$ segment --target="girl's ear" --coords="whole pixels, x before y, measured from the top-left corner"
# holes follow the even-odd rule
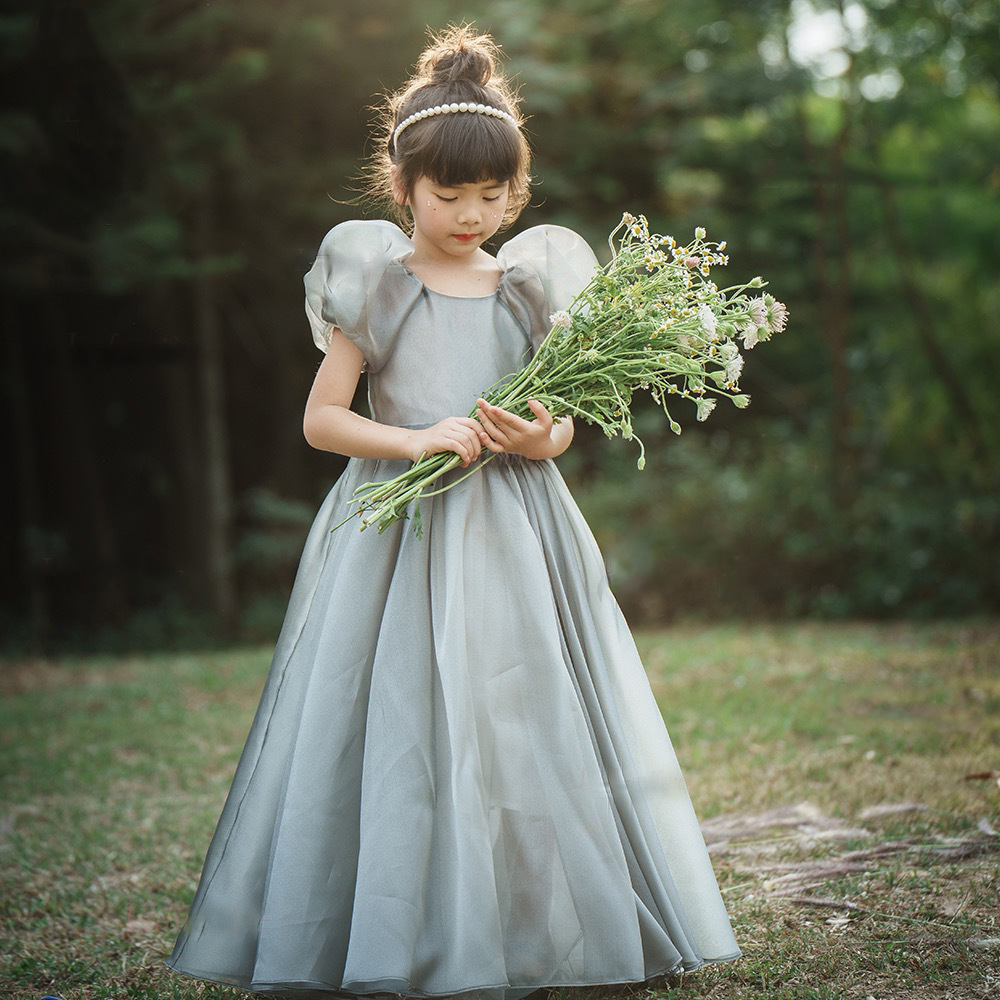
[[[398,170],[394,165],[391,169],[391,181],[394,200],[399,206],[406,206],[408,199]]]

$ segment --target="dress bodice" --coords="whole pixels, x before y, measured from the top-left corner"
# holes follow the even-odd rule
[[[570,230],[552,225],[527,230],[506,243],[496,258],[502,272],[497,290],[489,296],[465,297],[448,295],[428,288],[405,264],[414,247],[408,237],[390,222],[345,222],[329,231],[305,280],[307,313],[317,346],[325,351],[333,327],[341,329],[364,354],[369,375],[369,399],[373,420],[406,427],[426,426],[448,416],[468,414],[476,399],[502,378],[522,368],[548,331],[550,313],[567,307],[592,276],[598,264],[586,241]]]

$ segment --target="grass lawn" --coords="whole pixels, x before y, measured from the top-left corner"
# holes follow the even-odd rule
[[[563,992],[566,1000],[641,994],[647,1000],[672,998],[841,997],[1000,997],[1000,623],[921,625],[823,625],[678,627],[639,635],[640,647],[700,815],[745,957],[646,989]],[[0,672],[0,995],[21,998],[236,998],[247,994],[180,979],[160,965],[182,922],[268,667],[270,649],[243,648],[222,652],[1,663]]]

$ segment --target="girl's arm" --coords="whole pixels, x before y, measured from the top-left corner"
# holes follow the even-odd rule
[[[489,450],[498,453],[504,452],[521,455],[530,459],[538,460],[554,458],[561,454],[569,447],[574,435],[574,426],[571,416],[554,420],[544,406],[535,400],[529,400],[528,405],[537,418],[533,421],[528,421],[480,398],[477,402],[477,417],[490,436],[484,443]]]
[[[350,409],[364,363],[363,353],[338,329],[333,329],[327,353],[318,370],[306,404],[303,425],[304,437],[313,448],[361,458],[418,460],[422,455],[450,451],[462,458],[463,467],[477,459],[488,436],[479,424],[467,417],[449,417],[426,429],[413,430],[379,423],[368,419]]]

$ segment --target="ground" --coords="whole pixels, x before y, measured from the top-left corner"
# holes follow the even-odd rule
[[[638,634],[637,639],[691,790],[745,957],[667,982],[615,991],[562,990],[563,1000],[702,998],[967,998],[1000,994],[1000,622],[911,624],[681,626]],[[166,972],[161,963],[183,918],[263,681],[270,650],[242,648],[201,653],[4,661],[0,667],[0,997],[137,1000],[246,996],[223,987],[201,987]]]

